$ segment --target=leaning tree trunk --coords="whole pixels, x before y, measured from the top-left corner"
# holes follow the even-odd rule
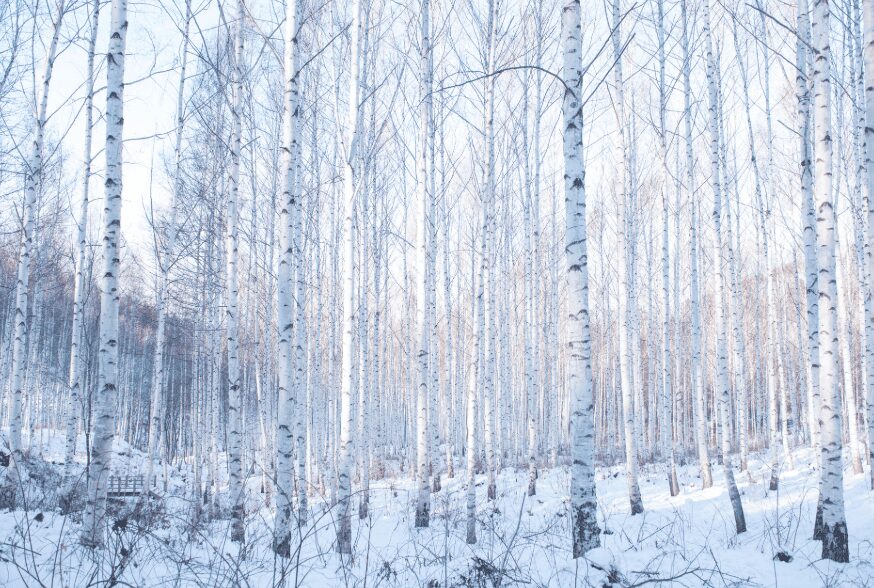
[[[122,141],[123,121],[124,59],[128,25],[126,0],[112,0],[109,47],[107,56],[106,157],[104,211],[103,256],[101,279],[98,385],[93,396],[93,429],[89,478],[81,540],[84,545],[94,548],[103,547],[107,484],[110,473],[115,424],[118,382],[119,298],[118,280],[120,268],[122,181]]]
[[[18,261],[13,322],[13,340],[11,378],[11,409],[9,415],[9,435],[11,454],[10,465],[5,474],[5,500],[10,507],[14,507],[19,493],[18,479],[22,474],[19,468],[24,456],[21,434],[23,426],[22,410],[28,339],[28,306],[31,259],[35,249],[34,241],[36,229],[35,222],[37,195],[41,181],[43,165],[43,153],[49,91],[64,14],[67,9],[65,0],[59,0],[57,7],[57,16],[53,23],[53,36],[47,49],[45,66],[36,114],[33,123],[33,140],[29,157],[25,164],[25,196],[22,217],[22,230]]]

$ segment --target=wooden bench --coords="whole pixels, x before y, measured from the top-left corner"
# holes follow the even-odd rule
[[[145,493],[144,482],[144,478],[142,475],[130,476],[127,475],[123,476],[110,476],[107,489],[107,497],[113,498],[126,497],[137,497]]]

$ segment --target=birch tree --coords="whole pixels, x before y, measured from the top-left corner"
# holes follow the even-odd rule
[[[637,364],[637,354],[633,348],[638,342],[634,339],[636,320],[636,302],[634,267],[634,246],[635,232],[633,216],[633,190],[629,190],[629,174],[627,158],[626,124],[622,54],[620,6],[619,0],[612,0],[612,40],[615,63],[613,67],[617,95],[616,107],[619,130],[616,149],[620,179],[619,196],[623,218],[623,234],[619,236],[623,267],[622,274],[622,292],[620,296],[620,327],[619,346],[626,463],[626,473],[631,513],[636,515],[644,511],[638,480],[638,437],[640,422],[635,415],[634,395],[642,384]]]
[[[103,255],[100,290],[100,340],[98,384],[92,400],[94,420],[87,492],[81,539],[85,546],[95,548],[103,547],[107,487],[112,458],[112,444],[115,436],[116,396],[119,389],[118,365],[119,353],[119,295],[120,247],[121,234],[123,114],[125,48],[128,28],[126,0],[112,0],[111,7],[109,45],[107,57],[107,73],[106,136],[105,149],[106,159],[103,222]]]
[[[67,491],[71,493],[74,473],[74,462],[77,444],[78,418],[81,411],[82,369],[80,358],[82,340],[84,335],[84,303],[86,295],[85,267],[87,248],[88,211],[92,165],[93,107],[95,75],[94,66],[99,19],[100,1],[94,0],[90,8],[90,33],[87,57],[84,114],[85,133],[84,140],[82,191],[77,220],[76,258],[71,335],[70,359],[68,380],[70,389],[67,405],[65,447],[66,479]]]
[[[231,114],[230,161],[225,230],[225,343],[227,351],[228,409],[228,446],[227,450],[229,477],[228,497],[233,521],[231,536],[232,541],[241,543],[245,541],[244,512],[244,488],[242,454],[242,385],[239,344],[240,340],[238,307],[239,209],[240,160],[242,143],[241,122],[243,84],[244,31],[245,7],[243,0],[238,0],[235,26],[231,84]]]
[[[338,474],[338,501],[339,505],[337,539],[337,551],[342,554],[351,554],[351,518],[350,511],[352,462],[354,453],[352,433],[353,428],[352,401],[354,392],[355,372],[353,364],[353,342],[356,310],[353,304],[354,294],[355,220],[356,178],[355,169],[357,158],[360,90],[360,38],[362,22],[361,0],[354,0],[349,7],[351,17],[349,51],[349,71],[347,113],[344,141],[343,184],[343,200],[344,204],[342,234],[343,277],[342,294],[342,355],[340,375],[341,382],[340,435]]]
[[[694,390],[695,422],[695,436],[703,489],[713,486],[712,473],[706,440],[706,420],[701,348],[700,292],[698,270],[698,216],[697,205],[693,195],[691,203],[690,240],[691,262],[691,347],[692,385]],[[689,35],[688,13],[686,0],[681,0],[681,6],[683,62],[682,69],[684,96],[684,129],[686,149],[686,189],[691,196],[694,192],[695,180],[695,171],[692,136],[691,55]]]
[[[727,488],[733,511],[737,533],[746,532],[746,523],[738,489],[735,481],[731,456],[730,415],[730,400],[728,370],[727,312],[725,296],[725,262],[723,254],[722,219],[722,170],[720,166],[720,106],[717,78],[720,74],[713,50],[710,0],[704,0],[704,21],[710,118],[711,172],[711,182],[714,198],[713,216],[715,235],[713,258],[717,268],[716,301],[718,322],[717,331],[717,389],[722,446],[722,456]]]
[[[428,164],[431,112],[431,53],[429,0],[422,0],[420,8],[420,83],[420,100],[418,110],[419,131],[416,156],[417,172],[417,198],[419,206],[417,228],[418,273],[417,318],[417,392],[416,401],[417,423],[417,479],[418,490],[415,520],[416,527],[429,527],[430,514],[429,417],[429,410],[431,399],[429,362],[434,360],[430,357],[431,345],[431,331],[429,307],[430,293],[428,226],[429,222],[430,200],[433,196],[429,189],[429,169]]]
[[[292,492],[294,485],[294,436],[293,425],[297,410],[296,401],[297,391],[294,386],[296,354],[293,348],[294,317],[292,296],[294,255],[294,237],[296,202],[295,181],[297,145],[297,122],[299,117],[298,22],[299,0],[289,0],[286,5],[284,65],[283,125],[282,163],[283,199],[280,205],[280,255],[277,285],[277,298],[278,348],[279,354],[278,377],[279,411],[276,434],[277,440],[277,477],[276,520],[274,528],[273,549],[280,556],[289,557],[291,544]]]
[[[572,530],[573,557],[577,559],[593,548],[600,546],[600,529],[597,522],[597,504],[594,471],[594,414],[592,384],[590,323],[588,292],[589,280],[586,234],[586,205],[583,139],[582,83],[583,69],[581,37],[582,24],[579,0],[567,0],[562,7],[562,77],[565,87],[562,105],[563,127],[564,182],[566,229],[565,258],[568,302],[568,319],[565,325],[566,346],[564,352],[568,367],[568,387],[572,400],[572,439],[571,500],[573,517]]]
[[[820,381],[821,403],[819,415],[821,442],[821,504],[817,507],[822,509],[822,558],[842,562],[849,561],[847,526],[844,513],[843,494],[841,415],[838,366],[839,345],[837,327],[837,315],[835,217],[832,193],[831,83],[830,52],[830,4],[828,0],[815,0],[811,22],[813,45],[815,52],[813,63],[814,89],[814,114],[813,121],[815,176],[817,256],[819,271],[818,285],[820,309],[819,338],[821,353]]]
[[[28,305],[31,264],[35,251],[35,242],[37,227],[35,221],[37,201],[43,172],[44,158],[45,128],[48,118],[48,105],[49,93],[63,21],[67,8],[66,0],[58,0],[52,18],[52,34],[46,51],[45,62],[39,89],[35,91],[37,95],[37,103],[34,108],[34,116],[29,130],[32,135],[28,157],[24,164],[24,200],[21,218],[21,237],[17,266],[13,323],[14,327],[11,374],[11,407],[9,415],[9,440],[11,452],[10,468],[6,469],[3,500],[10,507],[14,507],[20,497],[18,483],[24,458],[24,450],[22,442],[22,411],[28,340]]]
[[[872,298],[874,274],[874,1],[862,0],[862,6],[864,47],[863,52],[865,125],[864,136],[865,184],[868,208],[866,212],[867,232],[866,265],[869,277],[867,297]],[[867,381],[866,402],[869,463],[874,462],[874,372],[874,359],[869,355],[866,367],[869,371]],[[866,337],[871,337],[874,332],[874,317],[871,323],[866,326]],[[871,469],[871,488],[874,489],[874,469]]]
[[[169,209],[166,243],[162,253],[156,241],[156,259],[159,271],[158,290],[156,298],[157,324],[156,330],[152,390],[148,431],[149,441],[147,467],[144,485],[147,489],[152,487],[154,462],[157,446],[161,436],[161,426],[163,415],[165,375],[164,370],[164,354],[169,273],[172,266],[178,232],[177,221],[177,204],[181,197],[182,183],[181,170],[182,142],[185,120],[185,85],[188,54],[189,28],[191,17],[191,0],[186,0],[182,42],[180,74],[177,95],[177,105],[174,156],[174,178]]]

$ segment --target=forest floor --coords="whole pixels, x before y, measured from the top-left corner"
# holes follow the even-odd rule
[[[46,434],[40,462],[28,471],[27,510],[0,512],[0,586],[125,586],[478,586],[792,586],[874,586],[874,496],[867,486],[868,474],[855,476],[845,468],[845,491],[851,563],[837,564],[820,559],[820,543],[810,539],[817,496],[817,479],[809,448],[793,451],[794,467],[784,466],[779,492],[767,492],[767,466],[755,455],[750,461],[750,472],[737,475],[749,530],[737,536],[721,467],[714,464],[714,488],[701,490],[696,466],[679,467],[681,495],[670,497],[663,465],[644,466],[640,477],[645,513],[630,517],[624,469],[620,466],[599,468],[597,484],[603,547],[576,561],[571,558],[567,467],[541,471],[535,497],[526,497],[527,471],[506,469],[498,477],[498,500],[485,502],[485,477],[478,479],[478,544],[464,543],[465,516],[463,478],[444,479],[443,490],[432,497],[431,527],[415,530],[413,523],[414,484],[407,478],[390,478],[372,484],[369,519],[358,520],[357,497],[353,506],[354,558],[341,559],[332,549],[336,511],[315,499],[302,543],[291,561],[274,557],[271,548],[272,510],[259,505],[258,480],[252,480],[245,549],[229,541],[229,521],[224,518],[194,520],[186,473],[171,468],[167,493],[144,510],[116,504],[105,550],[92,552],[78,545],[79,522],[76,515],[62,516],[52,504],[52,492],[59,484],[62,449],[58,437]],[[117,444],[119,473],[142,467],[142,454]],[[787,563],[774,558],[781,551],[792,557]]]

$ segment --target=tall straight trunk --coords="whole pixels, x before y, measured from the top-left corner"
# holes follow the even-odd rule
[[[782,356],[774,351],[778,341],[777,308],[775,304],[774,269],[772,265],[770,250],[770,232],[768,224],[771,215],[770,208],[770,201],[773,196],[774,186],[772,143],[773,139],[770,100],[770,81],[769,77],[770,55],[767,22],[764,11],[760,11],[761,20],[760,43],[762,50],[764,107],[767,124],[767,132],[765,148],[767,154],[762,183],[758,181],[759,168],[754,162],[754,171],[757,175],[757,188],[755,194],[762,240],[762,260],[766,274],[766,291],[767,341],[764,354],[768,409],[768,431],[769,435],[770,473],[769,489],[773,491],[778,489],[779,480],[781,435],[779,417],[781,411],[778,387],[779,374],[782,367]],[[745,94],[747,110],[747,117],[751,148],[753,144],[748,100]],[[757,6],[761,8],[760,0],[757,0]],[[785,405],[781,412],[786,413]]]
[[[298,195],[295,191],[295,183],[299,112],[298,31],[299,0],[289,0],[286,7],[286,20],[284,62],[284,85],[282,131],[282,170],[283,192],[280,207],[280,256],[277,279],[277,346],[279,353],[278,378],[278,417],[276,425],[276,515],[273,540],[273,550],[282,557],[290,557],[294,477],[294,424],[297,412],[295,382],[295,365],[296,353],[293,342],[294,329],[293,269],[295,265],[294,234]]]
[[[744,302],[740,289],[740,280],[732,224],[731,196],[726,192],[725,200],[727,239],[726,238],[731,290],[731,313],[732,333],[734,341],[733,352],[734,357],[733,378],[736,396],[737,415],[736,424],[740,457],[739,468],[741,472],[747,471],[748,463],[748,415],[747,364],[746,345],[743,333],[744,317]],[[737,184],[737,174],[734,174],[735,179],[734,183],[735,195],[737,202],[735,222],[739,225],[740,205],[740,194]]]
[[[722,219],[722,170],[720,164],[720,100],[718,88],[719,69],[713,52],[711,21],[710,0],[704,0],[704,17],[709,103],[709,117],[711,156],[711,182],[714,198],[713,216],[715,235],[713,257],[717,269],[716,300],[718,322],[716,339],[717,357],[716,392],[719,409],[722,454],[727,488],[734,515],[737,533],[746,532],[746,523],[738,489],[735,481],[731,454],[730,413],[731,407],[729,387],[728,368],[727,314],[725,295],[725,262],[723,254]]]
[[[307,467],[309,447],[307,440],[307,426],[309,411],[307,376],[307,354],[308,344],[306,310],[307,304],[306,293],[309,286],[307,236],[309,224],[304,225],[301,154],[302,144],[300,137],[300,102],[298,98],[295,105],[296,109],[293,132],[294,140],[291,145],[294,150],[291,155],[294,168],[292,175],[293,185],[291,189],[294,207],[290,212],[294,224],[292,228],[293,264],[291,269],[294,307],[293,379],[295,455],[297,464],[295,481],[297,501],[298,527],[306,526],[308,515],[308,484]],[[295,51],[293,69],[295,77],[299,77],[301,56],[299,46]]]
[[[682,320],[678,315],[674,322],[674,338],[676,350],[674,361],[674,386],[678,394],[673,395],[672,404],[674,411],[674,426],[680,431],[674,433],[677,438],[684,437],[685,410],[684,405],[683,384],[686,379],[682,367],[683,345],[681,345],[682,327]],[[675,231],[674,238],[674,259],[673,298],[675,306],[680,303],[680,266],[682,229],[680,216],[681,208],[682,178],[680,159],[680,152],[681,148],[678,143],[675,153],[675,199],[674,222]],[[671,439],[672,447],[675,440]]]
[[[438,349],[439,337],[436,298],[437,275],[436,271],[437,259],[436,157],[435,142],[435,130],[431,100],[429,95],[428,106],[428,133],[427,142],[429,156],[427,160],[428,170],[426,176],[428,180],[427,234],[428,254],[426,258],[427,282],[427,299],[428,324],[431,331],[429,335],[429,377],[430,381],[429,406],[429,460],[431,471],[432,493],[441,491],[440,420],[439,408],[440,370]],[[433,50],[429,51],[428,77],[433,79]],[[375,110],[371,111],[373,127],[375,127]]]
[[[170,268],[172,267],[178,230],[176,219],[178,202],[181,196],[183,182],[181,166],[182,150],[182,141],[185,119],[185,107],[184,94],[188,53],[189,27],[191,16],[191,0],[185,0],[185,19],[183,27],[183,43],[181,51],[181,62],[177,101],[174,158],[174,186],[171,194],[170,207],[170,216],[167,228],[167,241],[162,255],[159,247],[156,242],[156,257],[160,272],[156,304],[157,322],[153,363],[153,373],[148,430],[148,446],[147,467],[144,488],[152,488],[154,461],[161,432],[164,398],[163,387],[165,382],[164,361],[165,332],[166,328],[166,309]]]
[[[484,307],[485,325],[483,331],[483,362],[480,367],[483,381],[482,391],[483,399],[484,439],[488,480],[487,491],[487,499],[491,501],[496,499],[496,461],[494,435],[495,415],[495,348],[497,343],[495,313],[496,286],[495,279],[495,208],[496,190],[494,113],[495,109],[495,76],[491,75],[495,69],[496,20],[497,22],[495,0],[489,0],[486,37],[486,71],[490,74],[485,82],[484,126],[485,158],[483,190],[484,189],[483,203],[486,213],[483,237],[483,254],[486,260]]]
[[[750,161],[753,173],[755,197],[757,205],[760,209],[759,214],[760,222],[756,229],[762,233],[765,229],[764,212],[761,208],[763,200],[762,195],[762,181],[757,156],[752,123],[749,92],[749,83],[744,54],[741,48],[737,27],[737,22],[733,20],[733,37],[735,52],[740,65],[739,69],[743,88],[743,101],[746,117],[746,125],[750,154]],[[776,449],[777,445],[775,440],[771,445],[772,456],[771,469],[772,476],[771,480],[772,489],[776,489],[777,472],[776,455]],[[769,367],[769,398],[771,398],[770,393],[774,392],[773,383]],[[742,454],[741,470],[746,470],[746,457],[745,450]],[[772,362],[766,358],[766,365],[771,366]],[[776,428],[776,412],[773,412],[774,422]],[[766,262],[766,270],[769,263]],[[764,249],[767,250],[767,243]],[[772,440],[777,438],[772,436]],[[769,344],[768,349],[772,348]]]
[[[478,421],[477,406],[478,393],[481,387],[484,358],[484,347],[483,343],[485,323],[484,294],[484,281],[488,259],[486,253],[486,242],[484,236],[480,240],[480,247],[478,273],[474,274],[475,255],[471,255],[471,285],[473,293],[472,344],[468,374],[466,424],[466,456],[467,460],[466,501],[466,544],[473,544],[477,543],[476,526],[476,475],[478,448],[477,443],[477,425]],[[488,213],[485,203],[481,203],[481,230],[486,231],[488,223]]]
[[[847,419],[846,427],[850,458],[854,474],[859,474],[863,471],[859,447],[859,439],[857,421],[857,412],[856,391],[854,379],[854,361],[851,344],[853,331],[850,319],[851,305],[848,294],[851,290],[849,271],[846,266],[853,263],[848,258],[846,264],[836,263],[836,274],[838,281],[836,307],[838,311],[838,317],[837,328],[840,335],[840,372],[843,377],[844,408]],[[840,230],[836,224],[835,229],[836,250],[840,252]]]
[[[796,44],[796,95],[798,103],[798,122],[801,204],[801,221],[803,236],[805,299],[807,329],[805,363],[808,403],[808,423],[811,442],[818,454],[819,442],[818,414],[820,397],[819,382],[819,317],[817,283],[818,273],[816,254],[815,209],[814,204],[811,143],[810,85],[808,73],[810,64],[808,56],[810,36],[807,0],[798,0],[797,19],[798,40]]]
[[[100,0],[93,0],[91,7],[91,35],[89,39],[87,60],[84,114],[85,133],[84,142],[82,191],[77,222],[77,241],[69,372],[68,379],[70,391],[66,404],[65,443],[65,471],[66,485],[72,490],[77,439],[78,417],[81,411],[81,403],[80,396],[82,376],[80,349],[84,333],[85,272],[87,244],[87,229],[92,157],[94,78],[94,65],[99,19]]]
[[[682,70],[684,94],[684,123],[686,151],[686,189],[691,198],[690,248],[691,252],[691,332],[692,338],[691,347],[692,387],[694,391],[695,435],[703,489],[713,486],[712,474],[706,436],[706,419],[702,362],[701,338],[700,294],[698,270],[698,211],[694,196],[695,174],[692,141],[691,72],[691,62],[688,15],[686,0],[681,0],[683,64]]]
[[[866,262],[868,281],[866,295],[866,304],[871,304],[871,300],[874,295],[874,245],[874,1],[863,0],[862,6],[864,33],[864,47],[863,52],[865,124],[864,141],[865,177],[867,208],[866,214],[867,230]],[[866,327],[865,332],[868,345],[868,359],[866,366],[868,373],[866,390],[867,430],[869,461],[874,465],[874,314],[872,314]],[[874,489],[874,466],[871,466],[871,488]]]
[[[379,459],[382,448],[380,410],[385,388],[382,381],[384,370],[380,361],[386,356],[380,350],[385,341],[380,339],[381,334],[383,279],[382,275],[383,253],[383,235],[385,231],[385,216],[384,205],[380,207],[381,201],[378,197],[378,193],[374,189],[373,217],[371,239],[374,250],[373,259],[373,272],[374,306],[371,346],[372,350],[371,374],[370,413],[370,432],[374,438],[373,442],[367,441],[372,453],[371,461],[376,461],[380,468],[376,473],[377,477],[385,474]]]
[[[666,64],[664,18],[664,0],[656,0],[656,21],[658,46],[659,124],[659,143],[662,168],[662,205],[663,213],[662,258],[663,290],[662,365],[661,387],[662,386],[661,448],[669,456],[668,471],[668,479],[671,496],[677,496],[680,491],[676,469],[675,450],[673,442],[673,389],[676,382],[672,377],[673,360],[671,352],[671,293],[670,270],[668,182],[671,175],[668,166],[668,156],[666,118],[668,96],[665,75]],[[679,300],[675,297],[674,304],[678,304]],[[679,256],[679,248],[674,255]]]
[[[209,443],[209,469],[208,500],[211,513],[215,510],[218,485],[218,473],[219,427],[218,416],[220,388],[221,346],[221,322],[219,308],[223,303],[223,297],[220,286],[221,280],[221,273],[220,254],[216,250],[218,246],[216,235],[209,234],[208,238],[207,261],[210,273],[216,274],[216,280],[211,285],[214,289],[210,301],[210,306],[208,314],[209,328],[209,397],[208,401]],[[211,211],[210,217],[211,225],[215,226],[217,214]]]
[[[865,127],[863,57],[861,23],[862,17],[858,0],[852,0],[850,9],[852,26],[849,32],[853,39],[852,46],[851,75],[853,103],[852,107],[853,117],[852,131],[853,149],[853,159],[855,166],[851,202],[853,217],[854,244],[855,256],[851,265],[855,281],[858,285],[857,320],[861,361],[860,391],[864,405],[869,395],[871,364],[874,359],[874,330],[865,327],[874,320],[874,302],[868,294],[870,287],[870,277],[865,260],[865,250],[870,245],[866,242],[865,219],[863,210],[867,205],[867,197],[862,188],[865,173],[864,150],[862,144],[863,134]],[[863,474],[861,444],[868,445],[866,430],[861,430],[862,444],[858,442],[859,433],[856,404],[853,404],[849,423],[850,431],[856,434],[857,442],[852,444],[851,451],[854,473]],[[848,341],[852,341],[852,328],[848,328]]]
[[[429,282],[429,246],[428,231],[430,202],[428,155],[429,128],[431,115],[430,30],[429,0],[422,0],[420,10],[420,69],[419,73],[420,99],[418,110],[419,133],[416,156],[417,170],[417,197],[419,209],[417,223],[417,267],[418,271],[417,282],[417,383],[416,407],[417,417],[417,480],[418,492],[416,504],[415,527],[429,527],[430,513],[429,452],[428,417],[431,393],[429,371],[431,327],[428,322]]]
[[[561,30],[563,59],[562,72],[565,88],[562,106],[563,128],[564,184],[566,224],[566,278],[568,307],[565,329],[566,342],[563,355],[567,363],[569,391],[572,403],[571,448],[572,458],[571,479],[571,493],[573,558],[579,558],[590,550],[600,546],[600,529],[597,522],[597,506],[594,458],[595,442],[589,305],[588,300],[589,278],[586,246],[586,206],[583,134],[582,90],[581,15],[579,0],[568,0],[563,4]]]
[[[242,543],[245,538],[244,515],[244,487],[242,458],[243,444],[242,384],[239,351],[238,277],[239,237],[238,217],[241,141],[242,77],[243,73],[244,27],[245,11],[244,0],[237,0],[235,46],[231,85],[232,97],[231,104],[232,132],[230,140],[230,156],[229,187],[226,205],[225,234],[226,271],[225,276],[225,339],[227,354],[227,366],[228,398],[227,457],[229,473],[229,501],[233,522],[231,532],[232,541]]]
[[[30,153],[24,167],[24,204],[22,214],[22,229],[18,260],[13,321],[13,339],[11,381],[11,409],[9,415],[9,438],[12,455],[10,466],[6,471],[6,487],[8,506],[14,507],[19,493],[17,481],[21,473],[19,469],[24,456],[21,434],[23,426],[22,410],[27,362],[28,328],[28,304],[32,257],[35,252],[37,202],[43,168],[43,154],[49,90],[64,16],[67,9],[66,0],[58,0],[56,7],[56,16],[52,22],[52,37],[46,51],[46,60],[38,96],[32,131],[33,135]]]
[[[631,513],[636,514],[644,512],[638,479],[638,439],[640,428],[635,416],[635,396],[642,384],[637,364],[638,360],[636,330],[636,300],[634,270],[634,248],[635,231],[632,218],[633,195],[629,189],[629,174],[627,156],[626,122],[624,100],[624,83],[622,71],[622,60],[620,0],[613,0],[612,7],[613,44],[615,64],[614,68],[618,133],[616,148],[618,174],[620,174],[619,193],[623,217],[623,233],[619,237],[622,254],[622,291],[619,295],[620,301],[620,323],[619,346],[626,463],[626,473]],[[641,419],[643,416],[643,407],[638,404]]]
[[[525,409],[527,429],[528,473],[528,481],[527,496],[535,496],[536,490],[537,470],[536,466],[537,448],[537,413],[533,350],[534,342],[534,327],[536,312],[533,299],[533,292],[535,285],[533,250],[534,240],[532,214],[532,183],[528,141],[529,81],[530,76],[526,74],[523,84],[522,119],[521,123],[522,141],[520,158],[522,159],[523,175],[524,283],[523,308],[523,336]]]
[[[348,96],[344,162],[343,167],[343,193],[344,201],[343,224],[342,312],[343,322],[341,371],[340,446],[338,472],[338,495],[339,505],[337,539],[337,551],[342,554],[351,554],[351,518],[350,511],[352,462],[354,457],[352,403],[354,394],[355,372],[353,364],[353,341],[357,310],[354,306],[355,232],[356,169],[359,116],[360,84],[360,42],[362,13],[360,0],[353,0],[350,6],[352,18],[350,29],[350,74],[348,84],[349,92]]]
[[[542,403],[541,422],[549,422],[555,398],[544,393],[547,388],[544,383],[548,369],[546,364],[550,360],[542,347],[548,340],[549,325],[548,310],[542,297],[541,266],[541,217],[540,210],[542,162],[541,149],[541,120],[543,113],[543,72],[539,69],[534,70],[534,97],[532,129],[533,137],[532,149],[533,159],[532,201],[531,205],[533,253],[532,297],[533,319],[534,325],[541,325],[533,331],[532,352],[534,395]],[[539,2],[535,7],[534,15],[535,31],[535,44],[534,67],[541,68],[544,54],[545,34],[545,6]],[[549,427],[536,437],[539,453],[549,450]]]
[[[820,309],[820,337],[821,357],[820,380],[821,403],[819,420],[821,440],[821,474],[822,478],[820,507],[822,511],[822,558],[842,562],[849,561],[848,539],[843,500],[842,448],[839,368],[838,363],[839,346],[837,326],[836,256],[835,217],[832,194],[831,84],[830,57],[830,9],[828,0],[815,0],[812,27],[813,46],[815,50],[813,64],[814,86],[814,130],[816,216],[819,276],[818,282]]]
[[[103,254],[101,282],[98,385],[93,396],[93,432],[88,486],[81,538],[83,545],[94,548],[103,547],[107,485],[111,469],[112,445],[115,434],[116,398],[118,389],[119,329],[119,288],[122,187],[122,153],[124,66],[127,27],[127,0],[113,0],[111,6],[110,35],[107,55],[106,155],[104,211]]]
[[[663,231],[662,254],[663,291],[664,305],[663,309],[662,348],[662,399],[661,446],[669,457],[667,474],[671,496],[677,496],[680,492],[676,469],[675,448],[673,441],[674,431],[673,425],[674,417],[673,405],[674,401],[674,387],[677,383],[672,377],[673,360],[671,350],[671,290],[669,262],[669,215],[667,195],[667,191],[663,189]]]
[[[440,136],[440,167],[441,183],[440,192],[441,210],[443,286],[444,292],[443,299],[446,324],[446,359],[444,385],[444,394],[450,406],[446,420],[446,447],[447,477],[451,479],[455,476],[454,456],[457,427],[457,419],[461,413],[459,406],[461,399],[459,386],[460,382],[460,354],[454,340],[460,330],[453,331],[453,312],[450,267],[450,227],[451,223],[450,208],[447,202],[445,150],[445,134],[443,122],[442,104],[438,115]]]
[[[360,486],[358,491],[359,499],[358,517],[365,520],[369,512],[370,462],[369,457],[369,428],[370,424],[369,405],[371,394],[370,365],[372,357],[369,336],[369,318],[368,309],[370,281],[369,261],[373,244],[367,238],[368,228],[374,221],[370,207],[370,201],[373,191],[373,184],[371,175],[372,161],[362,161],[362,182],[360,192],[360,223],[359,227],[360,243],[358,254],[359,263],[358,304],[358,316],[357,333],[359,362],[357,367],[359,375],[357,418],[357,429],[359,441],[357,448]],[[364,50],[364,62],[367,63],[369,35],[365,26],[363,46]],[[367,78],[366,66],[362,77]],[[366,81],[362,88],[367,91]]]

